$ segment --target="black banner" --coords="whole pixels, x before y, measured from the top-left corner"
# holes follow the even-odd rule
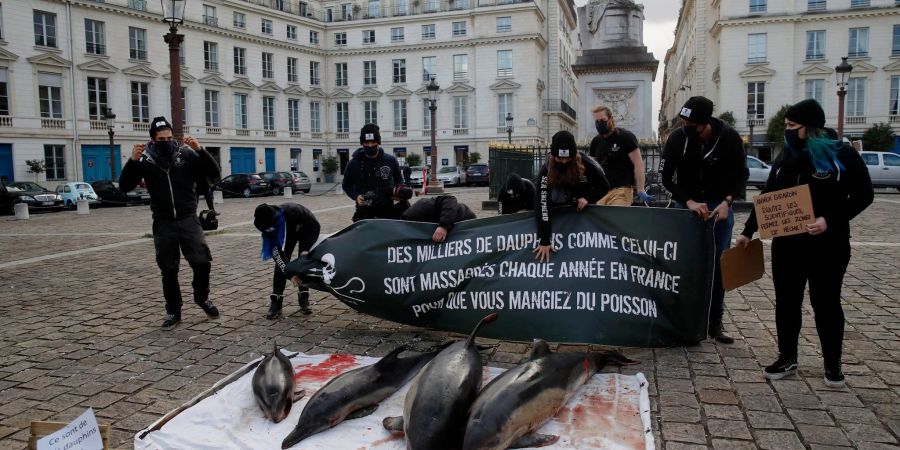
[[[487,312],[499,312],[499,319],[479,333],[488,338],[519,340],[544,339],[549,341],[630,346],[675,346],[695,343],[706,338],[713,267],[713,224],[702,222],[687,210],[590,206],[580,213],[568,208],[553,210],[554,252],[549,263],[537,263],[532,252],[538,243],[533,212],[471,220],[457,224],[443,244],[432,243],[433,224],[386,220],[362,220],[324,240],[307,255],[290,263],[285,271],[288,278],[298,274],[308,287],[329,292],[357,311],[391,321],[466,334]]]

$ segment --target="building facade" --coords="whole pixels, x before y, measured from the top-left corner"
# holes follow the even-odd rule
[[[838,120],[837,78],[834,69],[845,55],[854,68],[849,77],[845,106],[844,134],[851,137],[858,137],[875,123],[890,123],[897,134],[900,130],[900,9],[896,0],[793,0],[789,1],[755,0],[726,1],[716,0],[685,0],[677,24],[675,42],[665,57],[665,78],[660,113],[660,133],[663,137],[677,125],[677,114],[684,101],[692,95],[704,95],[716,103],[716,115],[730,110],[736,120],[736,129],[750,142],[750,124],[753,128],[751,152],[766,160],[773,158],[772,150],[777,146],[765,138],[768,122],[782,106],[813,97],[821,103],[826,113],[827,126],[836,128]]]
[[[437,105],[436,128],[438,165],[460,165],[469,153],[478,151],[486,159],[488,142],[507,138],[506,116],[513,115],[513,139],[527,141],[544,141],[564,124],[574,127],[575,118],[552,102],[574,94],[574,81],[568,83],[556,60],[573,48],[574,6],[566,0],[392,0],[360,2],[302,2],[295,0],[196,0],[187,2],[186,17],[178,32],[185,36],[181,54],[181,78],[185,117],[184,133],[194,135],[220,162],[224,176],[240,172],[302,170],[321,180],[320,160],[329,153],[341,159],[341,170],[359,144],[359,129],[369,121],[380,125],[384,149],[402,158],[414,153],[429,157],[431,135],[426,86],[433,76],[440,87]],[[136,144],[148,141],[149,120],[158,115],[170,116],[169,50],[162,36],[168,32],[157,0],[37,0],[0,2],[0,176],[8,180],[35,180],[24,161],[43,158],[48,170],[36,179],[52,189],[57,182],[110,178],[110,146],[105,113],[108,107],[116,115],[114,157],[117,174]]]

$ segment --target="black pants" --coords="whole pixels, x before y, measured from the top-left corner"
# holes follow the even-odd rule
[[[180,260],[182,253],[192,269],[193,273],[193,279],[194,301],[199,304],[205,303],[208,299],[209,291],[209,282],[212,258],[197,216],[193,215],[178,219],[153,219],[153,232],[157,263],[161,271],[164,296],[166,301],[166,313],[180,317],[182,302],[182,298],[178,280],[178,276]]]
[[[805,287],[808,281],[812,308],[826,367],[838,367],[840,363],[844,328],[844,316],[840,299],[843,278],[849,263],[851,251],[848,238],[838,238],[826,236],[816,237],[804,235],[773,239],[772,248],[772,270],[776,299],[776,322],[779,351],[783,357],[797,357],[798,341],[802,323],[802,305]]]
[[[377,206],[357,205],[352,220],[354,222],[361,220],[378,218],[389,219],[396,218],[392,207],[392,203],[386,204],[378,204]]]
[[[287,233],[283,250],[285,261],[290,261],[295,246],[299,245],[298,254],[309,251],[318,239],[320,231],[320,227],[307,227],[301,228],[300,232],[291,233]],[[272,293],[278,295],[282,295],[285,289],[287,279],[276,263],[273,278],[273,284]],[[308,287],[302,285],[297,288],[301,295],[308,295]]]

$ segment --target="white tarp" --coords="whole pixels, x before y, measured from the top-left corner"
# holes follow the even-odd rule
[[[280,449],[282,441],[295,426],[305,404],[315,391],[334,376],[354,368],[375,363],[379,358],[345,355],[306,355],[301,353],[293,358],[298,388],[306,391],[304,398],[294,404],[289,416],[278,425],[264,419],[253,397],[251,385],[253,370],[224,387],[220,391],[177,415],[161,428],[140,439],[141,431],[134,437],[135,450],[175,449],[210,450],[245,449]],[[640,373],[633,376],[614,374],[597,374],[564,406],[554,418],[540,429],[539,433],[559,435],[561,440],[546,449],[588,449],[593,448],[650,450],[655,448],[650,425],[649,400],[646,378]],[[333,428],[304,440],[292,448],[314,450],[357,449],[404,449],[405,444],[401,437],[395,437],[382,428],[382,418],[402,415],[403,403],[409,384],[381,403],[374,413],[366,417],[342,422]],[[505,370],[488,366],[485,371],[485,383]]]

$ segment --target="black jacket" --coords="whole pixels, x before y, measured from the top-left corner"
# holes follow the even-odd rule
[[[144,157],[137,161],[129,159],[123,168],[119,181],[121,192],[128,192],[134,189],[143,178],[151,198],[151,210],[154,219],[178,219],[197,214],[197,196],[196,187],[198,183],[204,183],[209,179],[219,179],[220,169],[211,155],[204,149],[195,151],[186,146],[181,146],[173,155],[167,165],[160,165],[151,159]]]
[[[689,139],[681,128],[671,134],[666,142],[663,153],[662,172],[662,183],[676,201],[685,203],[689,200],[700,202],[721,202],[729,195],[736,200],[744,189],[749,173],[746,164],[746,156],[740,135],[732,128],[717,118],[712,118],[713,137],[709,145],[704,145],[700,139]],[[677,176],[677,181],[672,177]]]
[[[609,190],[609,184],[603,172],[598,163],[584,153],[579,151],[585,169],[583,178],[572,188],[560,189],[549,186],[548,163],[543,165],[537,178],[538,186],[538,194],[535,198],[535,214],[540,241],[540,245],[550,245],[552,229],[549,210],[553,206],[575,205],[578,198],[584,198],[590,203],[597,203]]]
[[[283,211],[286,225],[286,242],[299,242],[301,251],[306,251],[315,243],[318,238],[320,231],[320,223],[309,209],[297,203],[285,203],[277,206]]]
[[[499,214],[510,214],[515,213],[521,210],[534,210],[535,187],[533,182],[527,179],[523,179],[517,174],[513,173],[501,188],[498,194],[498,204]]]
[[[394,156],[386,154],[383,149],[379,147],[379,152],[376,158],[366,158],[363,147],[355,151],[345,169],[342,187],[346,195],[354,200],[370,191],[376,193],[377,203],[382,206],[388,206],[393,193],[393,187],[404,183],[403,176],[400,171],[398,162]]]
[[[400,217],[404,220],[422,222],[435,223],[449,231],[458,222],[476,218],[475,214],[463,203],[459,203],[455,197],[451,195],[442,195],[440,196],[423,198],[419,200],[411,206]]]

